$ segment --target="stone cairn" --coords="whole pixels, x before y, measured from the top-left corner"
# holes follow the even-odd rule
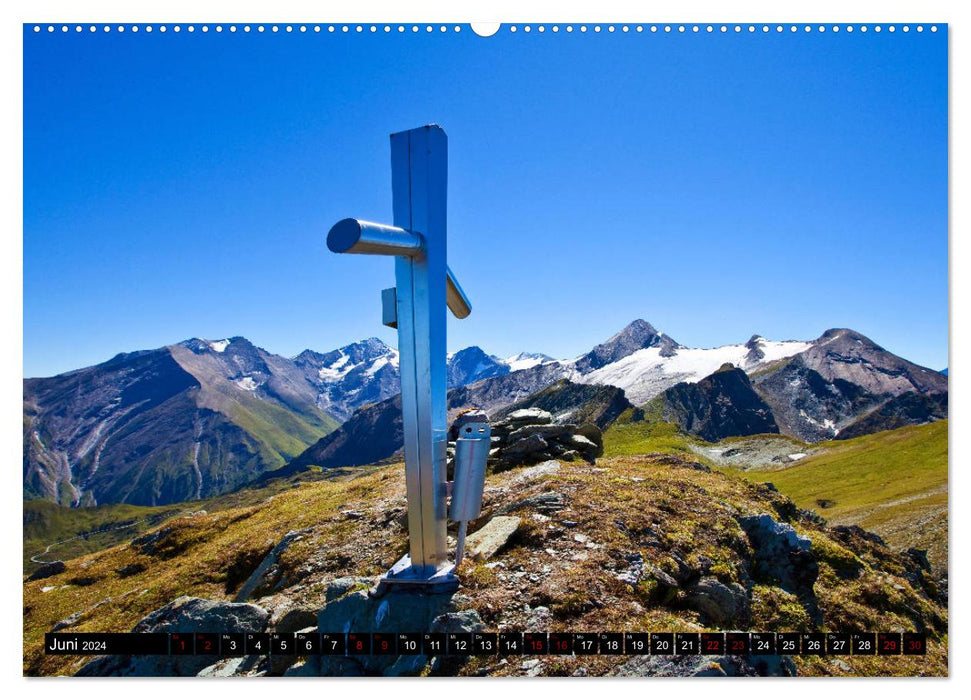
[[[524,408],[512,412],[492,424],[492,446],[488,463],[491,471],[496,472],[520,466],[527,466],[554,459],[567,461],[580,460],[592,463],[603,453],[603,433],[593,422],[580,425],[566,423],[556,424],[551,413],[537,408]],[[453,452],[454,443],[449,444],[450,457]],[[455,435],[450,435],[450,439],[454,439]]]

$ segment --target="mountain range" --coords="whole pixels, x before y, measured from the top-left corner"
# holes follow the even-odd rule
[[[239,337],[216,341],[193,339],[158,349],[121,354],[104,363],[53,377],[24,379],[24,496],[75,506],[117,502],[157,505],[227,493],[253,480],[314,465],[323,467],[372,463],[395,455],[401,446],[398,352],[375,337],[325,353],[306,350],[291,359],[270,353]],[[588,415],[615,417],[624,408],[653,407],[653,412],[706,439],[756,432],[778,432],[812,442],[934,420],[947,416],[947,376],[901,359],[855,331],[834,328],[813,341],[771,341],[754,334],[746,343],[709,349],[687,348],[642,320],[636,320],[589,352],[571,360],[556,360],[540,353],[523,353],[502,359],[473,346],[448,356],[449,415],[472,405],[492,413],[514,404],[542,401],[556,409],[558,421]],[[570,389],[577,385],[601,385],[621,391],[616,395]]]

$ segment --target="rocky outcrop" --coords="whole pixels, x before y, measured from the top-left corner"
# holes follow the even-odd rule
[[[754,390],[747,374],[728,363],[718,371],[695,384],[679,383],[662,394],[664,420],[675,423],[684,431],[713,443],[726,437],[780,432],[770,408]]]
[[[230,603],[183,596],[148,615],[136,624],[132,631],[136,633],[188,633],[230,630],[241,632],[261,632],[265,630],[270,616],[265,609],[252,604]],[[131,656],[125,655],[111,655],[97,658],[81,668],[77,675],[97,677],[106,676],[194,676],[217,662],[218,656],[200,655]]]
[[[508,413],[505,417],[492,425],[492,448],[488,462],[495,472],[518,466],[530,465],[555,459],[571,460],[580,459],[593,463],[603,452],[602,435],[594,424],[579,426],[570,423],[562,424],[554,423],[552,414],[539,408],[523,408]]]
[[[725,584],[712,577],[707,577],[701,579],[688,590],[686,599],[689,605],[705,615],[710,620],[718,625],[729,624],[735,624],[744,626],[749,616],[748,596],[745,588],[737,583]]]
[[[264,582],[268,574],[284,551],[294,542],[300,540],[305,532],[290,531],[277,543],[242,585],[234,598],[234,602],[238,603],[247,601]]]
[[[541,390],[524,399],[495,413],[493,417],[498,420],[502,420],[512,412],[526,408],[537,408],[549,412],[558,423],[568,422],[579,425],[590,423],[605,431],[623,412],[632,406],[621,389],[615,387],[592,384],[578,384],[564,379],[549,387]]]
[[[770,582],[803,599],[813,599],[813,586],[819,574],[819,566],[811,550],[811,539],[798,535],[790,524],[777,522],[769,513],[739,518],[738,522],[747,535],[755,554],[751,572],[756,580]]]
[[[419,594],[392,590],[381,596],[375,596],[364,590],[352,590],[348,593],[328,601],[320,611],[317,618],[317,629],[321,632],[340,632],[352,631],[395,634],[404,631],[426,631],[434,633],[464,633],[482,630],[485,626],[476,611],[461,608],[467,601],[462,596],[451,594]],[[418,675],[428,666],[435,668],[449,662],[444,657],[432,658],[422,655],[395,656],[374,654],[369,656],[332,657],[316,656],[297,662],[284,673],[288,676],[335,676],[376,675],[397,676]],[[452,663],[464,661],[460,657],[449,658]]]
[[[891,430],[910,425],[918,425],[947,418],[948,414],[948,392],[924,395],[913,392],[907,392],[884,402],[858,420],[839,431],[835,439],[843,440],[886,430]]]

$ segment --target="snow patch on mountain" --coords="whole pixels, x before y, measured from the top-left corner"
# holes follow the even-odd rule
[[[508,366],[511,372],[526,369],[549,362],[555,361],[554,359],[541,353],[534,353],[522,352],[502,360],[502,362]]]
[[[219,353],[223,353],[230,344],[231,341],[228,338],[223,340],[215,341],[209,341],[209,347],[215,352]]]
[[[248,391],[255,391],[260,385],[251,376],[246,376],[239,379],[234,382],[242,389]]]
[[[586,374],[575,373],[572,379],[580,383],[613,385],[624,390],[629,400],[636,405],[643,404],[679,382],[697,382],[716,371],[726,362],[750,372],[758,367],[802,352],[810,347],[810,343],[797,341],[769,341],[757,336],[756,341],[763,357],[754,362],[749,359],[752,343],[725,346],[709,349],[680,347],[668,356],[661,355],[665,350],[660,347],[644,348],[618,360]]]

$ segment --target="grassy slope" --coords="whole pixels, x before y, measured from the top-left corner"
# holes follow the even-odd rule
[[[935,571],[947,571],[948,443],[948,424],[946,420],[920,426],[911,426],[844,441],[833,441],[814,445],[816,453],[790,466],[751,469],[743,473],[749,480],[772,483],[801,507],[818,511],[833,525],[854,524],[882,535],[893,548],[901,550],[910,547],[926,549]],[[632,423],[625,414],[604,435],[606,457],[653,453],[682,454],[714,467],[711,461],[690,451],[689,445],[709,444],[680,432],[673,424],[648,420]],[[748,438],[729,438],[716,444],[729,446],[758,437]]]
[[[680,597],[661,596],[652,579],[635,588],[619,582],[614,573],[627,567],[631,551],[670,573],[678,568],[672,557],[680,556],[726,583],[746,581],[751,551],[736,519],[739,515],[781,512],[792,514],[794,527],[811,538],[821,568],[815,591],[822,617],[821,628],[928,629],[931,641],[928,657],[852,657],[849,672],[832,658],[796,657],[800,672],[819,675],[946,675],[946,610],[928,600],[905,578],[899,557],[868,542],[851,551],[832,539],[832,533],[799,516],[787,498],[735,475],[697,471],[687,459],[660,456],[605,459],[596,471],[584,464],[564,464],[559,471],[528,478],[518,469],[488,477],[484,518],[505,507],[523,518],[522,529],[508,550],[496,557],[497,569],[466,562],[462,572],[466,605],[476,609],[490,628],[522,629],[527,621],[522,602],[548,606],[553,615],[550,630],[704,630],[713,626]],[[292,485],[256,505],[241,504],[219,512],[168,520],[154,555],[125,544],[67,562],[67,571],[47,580],[24,583],[24,671],[33,676],[76,672],[83,659],[44,656],[40,651],[43,635],[58,620],[82,611],[74,631],[125,631],[151,611],[183,594],[228,600],[268,549],[289,530],[308,529],[281,557],[277,577],[279,591],[298,607],[316,610],[323,604],[326,582],[340,575],[378,575],[407,549],[407,531],[395,515],[404,512],[404,478],[399,464],[344,483],[325,481]],[[813,627],[806,609],[791,595],[766,581],[752,588],[752,619],[729,622],[725,627],[788,631]],[[627,659],[607,656],[549,658],[546,673],[569,675],[582,665],[591,676],[607,672]],[[552,492],[565,493],[566,507],[553,518],[576,523],[568,532],[536,517],[520,499]],[[459,672],[472,674],[488,662],[476,658]],[[490,673],[517,674],[517,663],[493,668]],[[118,571],[135,563],[145,568],[129,576]],[[350,520],[340,514],[348,507],[361,514]]]
[[[41,554],[49,544],[62,543],[51,547],[49,554],[40,557],[42,561],[70,558],[104,549],[117,543],[134,537],[182,510],[185,506],[179,505],[154,508],[122,504],[76,509],[61,506],[45,500],[35,500],[23,502],[23,557],[25,574],[34,571],[39,565],[29,561],[31,556]]]
[[[39,558],[43,561],[67,560],[109,548],[129,540],[171,518],[186,512],[205,511],[211,513],[236,508],[248,507],[264,501],[274,494],[293,488],[302,482],[319,480],[338,481],[369,472],[367,467],[307,472],[287,480],[279,479],[257,488],[245,488],[235,492],[203,500],[158,507],[137,506],[125,504],[104,505],[93,508],[68,508],[43,500],[25,501],[23,505],[23,553],[24,575],[31,573],[40,566],[30,561],[31,556],[42,553],[48,545],[53,545],[47,554]]]
[[[618,419],[604,434],[604,457],[629,456],[659,452],[667,454],[691,454],[688,444],[703,442],[680,431],[675,424],[660,421],[660,405],[655,401],[645,406],[645,420],[635,422],[631,420],[632,410],[625,411]]]
[[[800,506],[816,510],[832,524],[856,524],[884,536],[891,545],[898,548],[914,546],[928,550],[935,569],[946,568],[947,550],[948,420],[925,425],[908,427],[852,439],[821,444],[821,451],[784,469],[746,472],[746,478],[771,482]]]

